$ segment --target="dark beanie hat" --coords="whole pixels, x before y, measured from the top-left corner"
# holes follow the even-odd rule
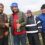
[[[27,14],[30,13],[32,13],[31,10],[27,10]]]
[[[45,9],[45,4],[43,4],[41,8],[41,9]]]

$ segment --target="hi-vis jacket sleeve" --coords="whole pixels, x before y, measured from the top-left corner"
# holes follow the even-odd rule
[[[42,27],[40,18],[38,17],[36,17],[36,22],[38,31],[41,32]]]

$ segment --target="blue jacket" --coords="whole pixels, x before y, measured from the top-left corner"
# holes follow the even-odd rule
[[[39,30],[40,28],[42,32],[45,32],[45,14],[41,13],[43,14],[40,14],[37,18],[37,25],[39,26]],[[40,22],[39,23],[39,21],[40,21]],[[42,27],[41,28],[41,26],[42,26]]]

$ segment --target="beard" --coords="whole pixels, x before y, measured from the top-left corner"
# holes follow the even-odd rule
[[[0,10],[0,14],[4,13],[3,12],[3,10]]]
[[[13,13],[18,13],[20,11],[18,10],[12,10]]]

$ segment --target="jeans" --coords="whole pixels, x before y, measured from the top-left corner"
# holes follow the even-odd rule
[[[14,45],[18,45],[23,44],[21,45],[26,45],[26,34],[21,34],[23,35],[15,35],[13,39],[14,39]]]

